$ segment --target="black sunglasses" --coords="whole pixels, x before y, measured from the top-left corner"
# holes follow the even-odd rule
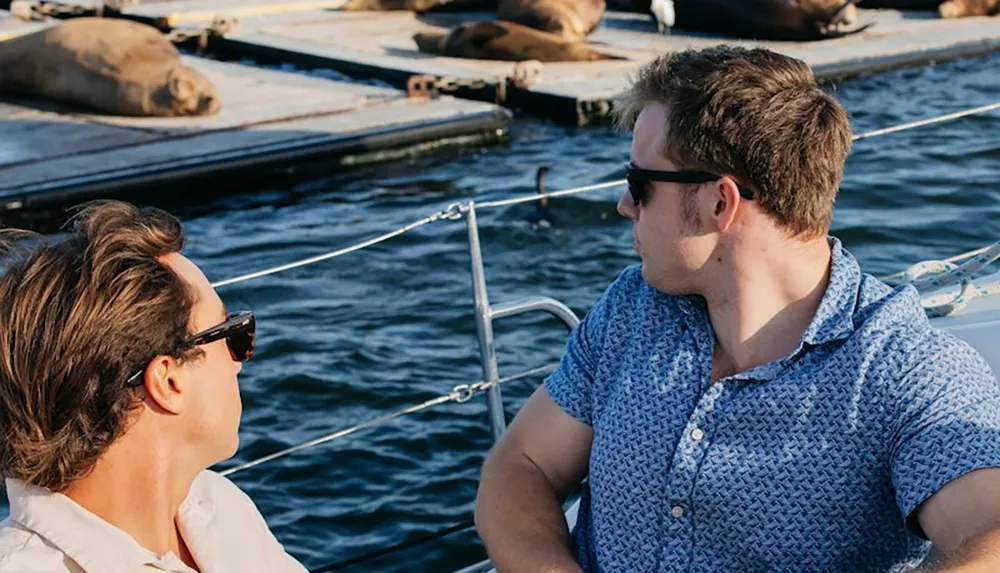
[[[232,360],[239,362],[246,362],[252,356],[255,345],[255,315],[251,310],[234,313],[228,313],[226,321],[194,335],[186,339],[180,350],[187,350],[198,346],[225,339]],[[136,387],[142,384],[145,367],[144,367],[127,379],[126,384],[131,387]]]
[[[628,186],[634,205],[639,206],[647,197],[649,189],[649,183],[653,181],[694,184],[706,183],[718,180],[722,176],[715,174],[699,171],[666,171],[643,169],[636,167],[632,164],[628,164],[625,169]],[[753,201],[754,195],[753,191],[737,186],[742,198]]]

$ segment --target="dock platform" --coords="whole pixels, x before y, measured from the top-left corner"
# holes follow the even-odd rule
[[[892,10],[859,10],[862,22],[873,24],[867,31],[846,37],[810,42],[758,42],[684,31],[676,27],[669,36],[657,34],[653,21],[644,14],[609,12],[588,41],[604,52],[629,58],[623,61],[543,64],[538,83],[526,87],[512,84],[513,63],[438,57],[418,52],[411,36],[418,31],[447,28],[462,22],[493,19],[491,13],[479,13],[339,12],[343,0],[219,0],[213,2],[182,0],[139,5],[125,11],[126,15],[159,25],[204,26],[217,16],[235,16],[240,24],[211,47],[223,58],[245,57],[332,69],[359,78],[377,78],[403,89],[412,76],[425,75],[457,81],[459,88],[451,93],[463,98],[493,102],[565,123],[581,125],[602,121],[609,113],[611,99],[624,88],[627,74],[661,53],[693,47],[705,47],[722,43],[763,46],[807,61],[821,80],[831,80],[904,66],[922,65],[953,58],[980,55],[1000,49],[1000,16],[943,20],[934,12],[903,12]]]
[[[133,118],[104,115],[35,100],[0,99],[0,220],[21,210],[43,208],[178,181],[185,177],[239,173],[262,167],[290,165],[301,161],[321,161],[332,166],[391,157],[444,143],[475,144],[504,138],[511,113],[493,104],[442,97],[434,99],[410,98],[400,90],[187,56],[185,62],[206,75],[216,85],[222,100],[222,110],[214,116],[189,118]],[[47,24],[11,21],[7,13],[0,12],[0,40],[38,28]]]

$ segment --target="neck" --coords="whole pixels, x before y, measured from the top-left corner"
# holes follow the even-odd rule
[[[825,237],[797,244],[774,240],[735,245],[723,255],[711,289],[705,295],[712,324],[716,337],[716,357],[719,364],[719,376],[725,376],[744,371],[787,356],[795,349],[813,318],[825,293],[829,279],[831,251]],[[761,244],[778,246],[760,248]]]
[[[162,438],[164,434],[152,431],[140,420],[105,452],[90,473],[74,482],[65,494],[85,509],[132,536],[140,545],[161,557],[169,550],[182,559],[189,556],[175,520],[179,509],[199,471],[192,468],[181,468],[175,457],[170,455],[173,449],[170,443]]]

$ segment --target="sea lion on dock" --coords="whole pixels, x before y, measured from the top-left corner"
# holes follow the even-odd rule
[[[809,41],[839,37],[860,32],[867,29],[868,25],[859,26],[857,10],[852,0],[802,0],[795,2],[784,0],[674,0],[676,27],[730,35],[741,38],[750,38],[764,40]]]
[[[605,0],[500,0],[496,15],[498,20],[514,23],[554,34],[567,41],[581,41],[595,29],[600,22],[605,10]]]
[[[859,0],[857,3],[859,7],[864,8],[906,10],[937,10],[939,6],[944,0]]]
[[[443,8],[451,10],[471,10],[496,9],[496,0],[349,0],[339,10],[344,11],[409,11],[420,13]]]
[[[736,37],[772,40],[815,40],[836,37],[862,31],[862,27],[852,28],[857,20],[857,11],[851,0],[804,0],[796,2],[785,0],[608,0],[608,7],[613,10],[651,14],[660,32],[665,33],[674,27],[724,34]]]
[[[437,0],[349,0],[340,10],[347,11],[384,11],[407,10],[420,13],[438,9],[459,10],[496,9],[497,21],[466,22],[449,31],[419,32],[412,37],[420,51],[451,57],[511,61],[536,60],[544,62],[606,60],[622,58],[596,52],[582,41],[600,22],[605,6],[603,0],[499,0]]]
[[[903,10],[937,10],[942,18],[953,18],[997,15],[1000,11],[1000,0],[952,0],[948,1],[938,0],[860,0],[859,5],[865,8],[881,8]]]
[[[500,0],[497,9],[497,21],[465,23],[447,33],[437,32],[422,32],[414,35],[414,40],[421,51],[454,57],[516,61],[537,60],[542,62],[606,60],[623,58],[597,52],[583,41],[599,24],[605,9],[604,0]]]
[[[466,22],[448,32],[419,32],[412,37],[421,51],[450,57],[507,61],[537,60],[541,62],[586,61],[620,59],[615,56],[599,53],[581,41],[567,41],[551,33],[504,21]]]
[[[0,42],[0,92],[32,98],[41,98],[83,106],[107,113],[128,116],[155,116],[164,117],[210,115],[219,111],[221,103],[214,87],[202,74],[183,64],[176,48],[161,32],[150,26],[122,19],[80,18],[64,21],[48,28]]]
[[[953,18],[983,16],[991,16],[1000,14],[1000,0],[950,0],[943,3],[939,6],[939,12],[942,18]]]

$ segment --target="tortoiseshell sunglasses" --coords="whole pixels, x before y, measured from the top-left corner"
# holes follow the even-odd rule
[[[187,338],[180,350],[186,350],[202,345],[225,339],[231,358],[237,362],[246,362],[253,354],[255,343],[255,314],[251,311],[240,312],[227,314],[227,320],[222,323]],[[136,387],[142,384],[145,367],[144,367],[127,379],[126,384],[131,387]]]

